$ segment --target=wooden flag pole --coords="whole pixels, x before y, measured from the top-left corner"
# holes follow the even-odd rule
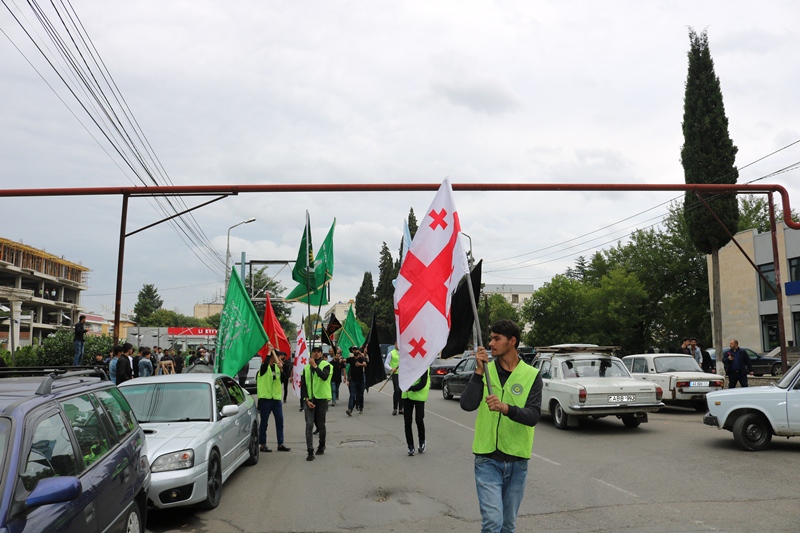
[[[477,336],[477,346],[483,346],[482,338],[476,302],[471,277],[471,270],[467,275],[467,281],[471,305],[476,326]],[[487,365],[482,364],[484,372],[485,382],[486,382],[489,396],[493,394],[491,381],[487,371]]]

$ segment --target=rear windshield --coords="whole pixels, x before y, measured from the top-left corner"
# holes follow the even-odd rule
[[[622,363],[619,359],[606,357],[600,357],[596,359],[585,359],[569,360],[563,361],[561,365],[562,373],[565,378],[598,377],[609,377],[617,378],[630,376]]]
[[[656,373],[681,371],[698,372],[702,372],[702,370],[695,359],[692,357],[668,356],[654,358],[655,367]]]
[[[212,405],[211,386],[206,383],[144,383],[119,388],[130,404],[140,423],[156,422],[160,423],[169,422],[211,421],[212,413]]]

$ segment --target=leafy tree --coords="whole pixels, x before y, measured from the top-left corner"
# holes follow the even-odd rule
[[[315,328],[323,327],[320,314],[313,313],[304,319],[305,334],[307,339],[312,340],[318,340],[320,337],[320,335],[315,334]]]
[[[217,313],[204,318],[210,327],[218,330],[220,326],[221,317],[221,313]],[[288,332],[287,333],[288,336]]]
[[[208,323],[205,319],[184,315],[171,310],[159,309],[146,318],[139,322],[139,327],[209,327]]]
[[[735,166],[735,157],[738,150],[729,136],[728,127],[719,80],[715,73],[706,31],[698,34],[691,28],[689,32],[690,41],[689,62],[685,93],[683,125],[684,143],[681,149],[681,159],[687,184],[702,184],[709,183],[736,184],[739,172]],[[684,202],[684,215],[692,242],[699,251],[712,256],[712,267],[714,335],[716,353],[722,353],[722,332],[719,264],[718,251],[730,241],[730,235],[738,230],[739,211],[735,194],[701,194],[709,208],[697,200],[695,193],[687,191]]]
[[[413,208],[410,209],[407,221],[409,228],[409,232],[412,239],[414,238],[416,233],[418,229],[418,222],[414,212]]]
[[[587,318],[590,312],[588,295],[589,287],[578,281],[570,279],[563,275],[555,275],[553,279],[534,292],[531,298],[523,305],[522,316],[525,321],[532,324],[531,330],[523,335],[524,343],[530,346],[542,346],[560,343],[586,343],[590,330]]]
[[[641,281],[632,273],[626,272],[624,268],[616,268],[602,278],[599,286],[590,288],[588,294],[591,312],[587,320],[593,332],[588,338],[596,344],[621,346],[626,353],[643,353],[649,345],[645,329],[648,295]]]
[[[57,331],[42,339],[40,364],[47,365],[54,365],[67,366],[72,365],[74,352],[74,333],[69,329],[65,328]]]
[[[162,308],[163,300],[159,295],[156,287],[152,284],[145,284],[138,294],[137,302],[134,307],[135,321],[139,324],[153,313]]]
[[[282,296],[286,290],[280,282],[268,276],[267,271],[267,266],[249,273],[245,277],[245,285],[252,299],[262,299],[266,297],[266,293],[269,292],[273,309],[287,337],[297,331],[297,325],[293,323],[290,319],[292,309],[291,304],[283,301]],[[256,301],[254,305],[260,317],[263,317],[266,309],[266,305],[265,301]]]
[[[397,272],[389,249],[385,242],[383,242],[380,254],[379,267],[379,277],[378,284],[375,291],[375,298],[374,309],[376,325],[378,328],[379,337],[386,342],[394,342],[396,337],[395,326],[394,304],[393,300],[394,296],[394,287],[392,282],[397,276]]]
[[[519,316],[516,308],[511,304],[500,294],[490,294],[484,299],[484,303],[488,305],[489,315],[488,323],[491,324],[498,321],[498,320],[507,319],[517,323],[519,322]]]
[[[770,232],[770,226],[768,196],[762,195],[747,194],[739,196],[739,214],[738,231],[743,231],[749,229],[755,229],[760,233],[766,233]],[[776,209],[776,222],[781,222],[784,218],[784,211],[781,209]],[[791,219],[796,222],[798,221],[798,215],[793,209],[791,215]]]
[[[361,286],[355,298],[356,315],[359,320],[365,322],[369,322],[372,316],[375,300],[375,289],[373,283],[372,272],[365,272],[364,275]]]
[[[14,366],[20,367],[25,366],[38,366],[42,365],[41,358],[41,351],[38,346],[28,345],[17,348],[14,354]],[[11,364],[11,357],[9,357],[8,363]],[[70,356],[70,364],[71,364],[72,360]]]

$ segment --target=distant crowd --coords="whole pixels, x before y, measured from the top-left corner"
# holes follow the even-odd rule
[[[95,354],[94,365],[102,367],[112,382],[118,385],[132,379],[167,373],[183,373],[185,368],[197,364],[213,365],[213,354],[201,345],[197,350],[191,350],[184,354],[177,354],[173,348],[164,349],[160,347],[152,347],[142,346],[137,349],[130,343],[113,346],[109,354]]]

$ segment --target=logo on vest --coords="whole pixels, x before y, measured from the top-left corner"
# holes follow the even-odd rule
[[[523,391],[523,388],[521,384],[517,383],[516,383],[511,386],[511,390],[512,394],[516,395],[520,395]]]

